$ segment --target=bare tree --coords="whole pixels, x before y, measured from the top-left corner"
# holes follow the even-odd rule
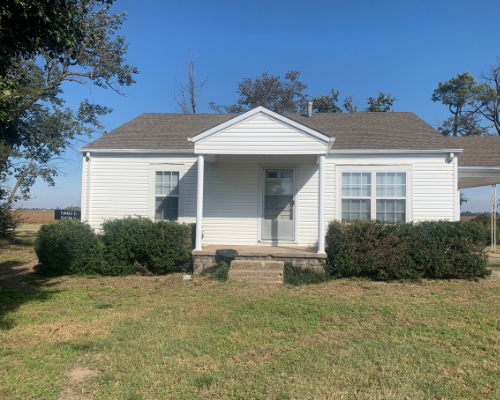
[[[189,56],[189,61],[185,69],[187,77],[183,83],[177,83],[175,92],[173,96],[175,101],[179,105],[181,112],[186,114],[191,113],[195,113],[197,112],[196,108],[198,103],[202,88],[208,80],[206,77],[202,82],[197,82],[196,75],[196,70],[194,62],[194,58],[191,53]]]
[[[491,122],[496,131],[497,134],[500,135],[500,56],[497,59],[497,65],[491,66],[489,72],[482,72],[480,76],[484,81],[485,79],[487,85],[482,85],[481,89],[477,96],[479,105],[476,110],[488,121]]]

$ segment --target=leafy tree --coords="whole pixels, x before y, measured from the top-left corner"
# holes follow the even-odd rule
[[[438,88],[433,91],[432,98],[433,102],[440,102],[447,106],[452,116],[443,122],[443,123],[438,129],[444,136],[458,136],[462,135],[475,136],[484,134],[488,132],[489,127],[482,127],[480,119],[477,112],[478,107],[476,101],[478,96],[488,96],[489,91],[487,85],[478,83],[476,79],[468,71],[463,74],[459,74],[455,77],[444,83],[439,83]]]
[[[221,113],[242,113],[259,106],[262,106],[279,113],[294,113],[305,112],[307,105],[307,95],[303,93],[307,86],[299,80],[300,75],[299,71],[292,70],[286,73],[284,81],[280,76],[271,76],[268,72],[264,72],[260,77],[254,78],[247,78],[238,84],[238,88],[237,92],[239,96],[238,100],[233,105],[218,105],[212,102],[210,104],[210,108]]]
[[[344,101],[343,108],[349,113],[353,113],[358,112],[359,103],[354,103],[354,100],[352,94],[350,94]]]
[[[3,0],[0,4],[0,76],[11,67],[11,61],[18,57],[29,58],[40,52],[51,52],[55,55],[63,52],[67,46],[76,44],[82,41],[87,34],[82,21],[96,3],[102,3],[112,4],[113,0],[102,0],[98,1],[82,0]]]
[[[396,99],[389,94],[385,95],[382,91],[377,98],[371,97],[367,98],[368,107],[363,111],[368,112],[387,112],[391,111],[391,109]]]
[[[460,206],[461,206],[466,203],[468,202],[468,198],[461,192],[460,193]]]
[[[340,92],[332,89],[332,96],[323,96],[313,97],[313,107],[317,110],[314,112],[321,113],[325,112],[328,113],[338,113],[343,111],[337,104]],[[377,98],[371,97],[367,99],[368,106],[363,112],[386,112],[390,111],[396,99],[389,94],[387,95],[381,92]],[[349,95],[344,101],[343,106],[346,111],[350,113],[360,112],[358,103],[355,103],[353,96]]]
[[[331,96],[326,95],[326,96],[321,95],[312,98],[313,102],[313,107],[316,113],[341,113],[342,109],[337,105],[338,99],[340,92],[333,89],[331,91]]]
[[[109,6],[95,11],[95,6],[103,2],[98,0],[77,1],[79,30],[86,34],[78,40],[65,42],[58,50],[39,50],[28,59],[22,53],[13,59],[10,66],[0,80],[9,99],[0,104],[3,113],[0,128],[0,181],[14,177],[15,185],[10,194],[4,189],[0,195],[7,199],[7,206],[12,205],[16,198],[16,193],[19,189],[23,198],[29,198],[29,188],[39,176],[51,185],[57,172],[54,162],[81,135],[90,135],[94,130],[102,130],[98,117],[109,112],[113,109],[83,100],[77,110],[73,110],[65,106],[62,88],[63,82],[72,82],[87,86],[93,85],[105,89],[109,88],[124,96],[123,88],[134,83],[133,75],[138,73],[136,68],[126,64],[125,56],[127,48],[124,37],[116,34],[125,19],[126,14],[109,14]]]

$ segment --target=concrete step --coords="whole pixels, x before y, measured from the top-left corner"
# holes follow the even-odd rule
[[[235,260],[231,262],[228,276],[229,280],[243,282],[274,283],[283,283],[284,261],[262,261],[240,260]]]
[[[230,264],[231,269],[257,270],[261,271],[265,270],[274,271],[278,270],[282,272],[284,268],[284,261],[273,261],[251,260],[233,260]]]

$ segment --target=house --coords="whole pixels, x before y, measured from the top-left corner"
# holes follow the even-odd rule
[[[183,223],[196,223],[196,247],[193,255],[212,256],[217,247],[237,247],[242,251],[256,245],[262,254],[308,249],[308,258],[320,259],[325,253],[324,234],[329,220],[379,219],[385,221],[460,220],[460,189],[500,183],[500,138],[446,138],[412,112],[329,114],[312,113],[311,105],[307,114],[278,114],[260,106],[243,114],[144,114],[83,147],[82,192],[82,218],[97,229],[105,219],[133,216],[142,216],[157,220],[173,220]]]

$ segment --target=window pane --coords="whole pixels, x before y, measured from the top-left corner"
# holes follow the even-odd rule
[[[161,220],[163,219],[162,208],[162,202],[163,198],[161,197],[156,197],[155,200],[155,220]]]
[[[170,194],[174,195],[178,195],[179,193],[179,172],[172,172],[171,175],[171,189]]]
[[[371,197],[371,173],[342,173],[342,197]]]
[[[371,209],[370,211],[371,204],[370,200],[356,199],[342,199],[342,220],[348,221],[361,220],[367,220],[371,218]]]
[[[155,220],[169,220],[173,221],[177,220],[178,216],[178,197],[155,197]]]
[[[406,200],[376,200],[377,215],[377,219],[382,221],[389,222],[398,222],[406,220],[405,210],[406,206]]]
[[[406,197],[406,173],[392,173],[377,173],[376,183],[377,181],[376,193],[377,197]]]
[[[171,186],[171,172],[165,171],[163,173],[163,187],[162,194],[166,195],[170,194]]]
[[[277,178],[275,179],[266,179],[265,186],[265,194],[278,195],[292,195],[293,182],[291,178],[287,179]]]

